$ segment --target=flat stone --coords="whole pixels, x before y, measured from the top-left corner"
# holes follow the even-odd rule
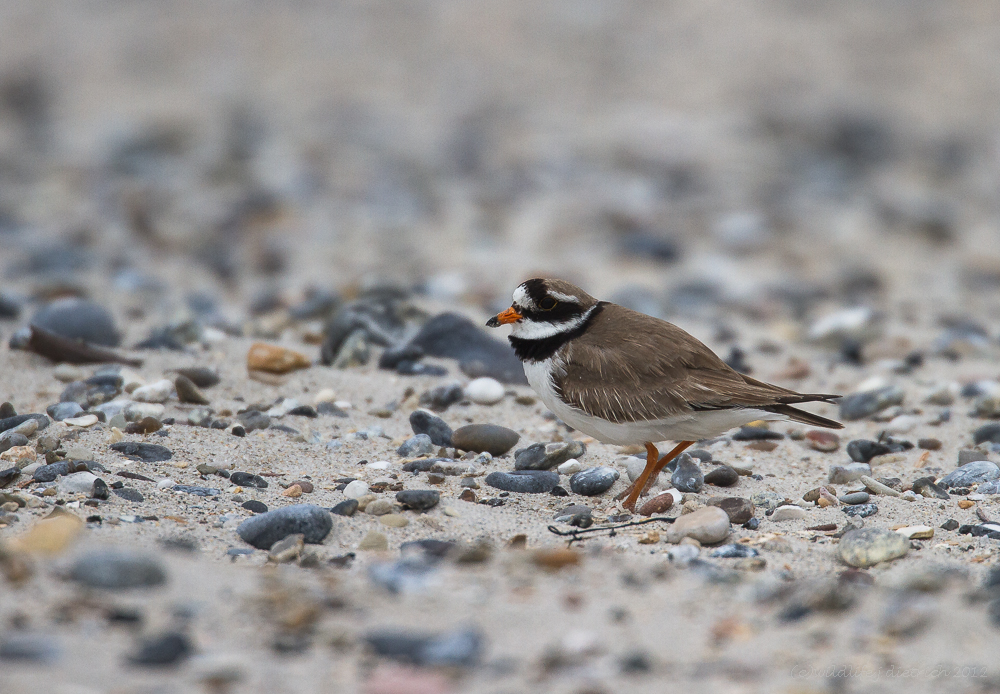
[[[715,506],[706,506],[688,514],[681,515],[666,529],[665,538],[667,542],[676,544],[686,537],[694,539],[703,544],[715,544],[725,539],[729,535],[730,522],[729,517],[723,509]]]
[[[959,487],[967,487],[974,484],[979,484],[1000,478],[1000,468],[993,462],[982,460],[964,464],[937,482],[938,485],[944,488]]]
[[[725,511],[732,524],[738,525],[742,525],[754,517],[755,510],[754,505],[750,500],[739,497],[712,497],[707,500],[707,505],[718,507]]]
[[[117,347],[121,341],[121,333],[117,330],[112,314],[105,308],[91,301],[77,298],[64,298],[52,301],[39,309],[31,319],[31,324],[39,327],[71,340],[81,340],[89,344],[110,347]]]
[[[396,500],[406,508],[417,511],[425,511],[437,505],[440,500],[440,492],[433,490],[404,490],[396,493]]]
[[[137,402],[156,403],[164,403],[170,398],[173,392],[174,386],[173,382],[168,379],[163,379],[152,384],[140,387],[134,390],[131,394],[132,399]]]
[[[773,512],[771,516],[771,521],[778,522],[792,520],[799,520],[804,519],[807,515],[806,510],[796,505],[783,505],[777,507]]]
[[[561,475],[572,475],[580,472],[583,468],[581,463],[575,459],[571,459],[557,466],[557,472]]]
[[[34,471],[33,477],[36,482],[51,482],[60,476],[88,470],[92,472],[97,471],[105,471],[102,465],[92,461],[61,461],[59,462],[41,466]]]
[[[347,517],[353,516],[354,513],[358,510],[359,504],[357,500],[352,498],[341,502],[334,506],[330,511],[331,513]]]
[[[318,506],[307,504],[300,504],[277,509],[246,519],[237,528],[237,532],[244,541],[259,549],[268,549],[276,542],[291,534],[303,533],[305,543],[320,544],[333,529],[333,520],[329,511]]]
[[[247,355],[247,366],[248,370],[277,374],[285,374],[296,370],[305,369],[311,367],[311,361],[303,354],[287,348],[261,343],[254,343],[250,348]]]
[[[905,393],[901,388],[893,385],[888,385],[877,389],[845,396],[839,401],[840,418],[849,421],[854,421],[868,417],[895,405],[900,405],[904,401]]]
[[[385,535],[373,530],[368,532],[358,545],[358,550],[365,551],[384,551],[388,550],[388,540]]]
[[[391,500],[378,498],[371,501],[366,505],[364,510],[366,514],[374,516],[380,516],[392,513],[397,509]]]
[[[721,465],[705,475],[704,480],[705,483],[721,487],[729,487],[734,485],[738,482],[739,476],[735,469],[727,465]]]
[[[977,428],[973,433],[974,442],[978,445],[985,442],[996,443],[1000,443],[1000,423],[989,423]]]
[[[855,505],[868,503],[870,499],[869,493],[864,491],[858,491],[845,494],[838,497],[842,504]]]
[[[435,445],[449,447],[453,446],[452,437],[452,429],[445,421],[433,413],[426,410],[419,409],[413,411],[409,417],[410,426],[415,434],[427,434]]]
[[[927,498],[936,498],[944,500],[951,499],[947,491],[938,485],[933,477],[923,477],[913,481],[911,490]]]
[[[229,479],[232,484],[240,486],[246,486],[263,489],[269,487],[268,482],[258,475],[246,472],[238,471],[232,472]]]
[[[139,643],[137,650],[129,656],[128,661],[135,666],[150,666],[161,667],[178,664],[193,654],[194,650],[187,635],[177,632],[170,632],[142,639]]]
[[[82,471],[63,476],[58,479],[57,486],[59,493],[64,494],[77,494],[77,493],[90,495],[93,490],[95,481],[99,479],[96,475],[88,471]]]
[[[491,424],[471,424],[459,428],[452,433],[451,438],[452,445],[458,449],[480,453],[487,452],[494,456],[504,455],[519,441],[520,436],[517,432],[502,426]]]
[[[172,451],[166,447],[162,445],[128,441],[113,444],[109,447],[113,450],[121,453],[131,460],[146,462],[160,462],[168,460],[172,458]]]
[[[189,378],[183,375],[178,375],[174,382],[174,387],[180,402],[183,403],[199,405],[208,405],[210,401],[199,389],[197,385]]]
[[[857,568],[866,568],[905,556],[909,550],[910,543],[908,538],[896,532],[879,528],[866,528],[849,531],[841,538],[837,550],[838,556],[844,563]]]
[[[393,513],[386,514],[379,517],[379,522],[386,527],[401,528],[409,525],[409,521],[404,515]]]
[[[255,410],[247,410],[249,411],[238,413],[237,418],[245,431],[245,433],[249,433],[259,430],[265,430],[271,427],[271,419],[266,413]]]
[[[130,487],[124,487],[120,488],[112,488],[111,491],[117,497],[132,503],[142,503],[145,501],[144,497],[137,489]]]
[[[267,505],[260,501],[251,499],[246,501],[241,504],[241,507],[256,514],[266,513],[269,509]]]
[[[583,443],[575,441],[565,441],[567,442],[537,443],[515,452],[515,470],[548,470],[570,459],[581,459],[586,451],[586,447]]]
[[[167,573],[158,559],[146,554],[123,550],[95,550],[76,560],[69,571],[70,579],[87,587],[113,590],[159,586],[167,582]]]
[[[620,474],[617,470],[607,467],[594,467],[574,474],[570,479],[570,488],[574,493],[586,496],[595,496],[603,493],[610,489],[619,478]]]
[[[419,404],[424,407],[436,412],[442,412],[448,409],[452,405],[462,400],[464,392],[460,384],[456,382],[454,383],[444,384],[431,389],[421,394]]]
[[[850,506],[843,506],[842,511],[847,515],[853,517],[860,517],[862,518],[874,515],[878,512],[878,506],[874,503],[864,503]]]
[[[63,420],[63,424],[64,424],[81,428],[87,428],[96,424],[100,421],[97,415],[91,414],[84,414],[80,416],[68,418]]]
[[[75,418],[85,410],[78,402],[68,401],[70,402],[62,402],[54,404],[46,408],[46,413],[55,421],[62,421],[68,419]]]
[[[908,539],[914,540],[929,539],[933,538],[934,534],[934,530],[931,526],[918,525],[916,526],[909,526],[894,530]]]
[[[759,551],[744,544],[733,543],[721,546],[712,551],[709,556],[713,558],[744,558],[755,557],[759,555]]]
[[[837,434],[823,430],[811,430],[805,433],[805,439],[808,443],[809,447],[820,452],[833,452],[839,449],[840,443],[840,439]]]
[[[170,488],[176,492],[191,494],[191,495],[205,497],[212,497],[217,496],[221,493],[221,489],[192,485],[187,485],[177,484]]]
[[[425,434],[418,434],[406,440],[395,452],[402,457],[407,458],[427,456],[431,455],[437,451],[438,446],[433,443],[429,435]]]
[[[559,483],[559,475],[554,472],[538,470],[521,470],[510,472],[493,472],[485,478],[485,483],[491,487],[505,491],[519,493],[548,493]]]
[[[369,493],[369,485],[361,480],[355,480],[347,484],[343,491],[344,495],[349,499],[359,499]]]

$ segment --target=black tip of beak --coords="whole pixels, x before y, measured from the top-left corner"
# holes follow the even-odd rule
[[[496,316],[494,316],[487,321],[485,325],[491,328],[495,328],[501,326]]]

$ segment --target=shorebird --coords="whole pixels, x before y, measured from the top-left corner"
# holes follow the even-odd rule
[[[509,340],[522,363],[528,381],[548,408],[568,425],[605,443],[621,445],[644,444],[647,454],[645,469],[628,491],[623,507],[633,511],[638,498],[674,458],[698,440],[715,437],[729,430],[759,420],[787,420],[830,429],[844,428],[840,423],[792,406],[800,403],[828,402],[840,396],[828,394],[804,394],[754,379],[733,370],[707,346],[674,324],[595,298],[574,285],[559,279],[533,279],[523,282],[514,291],[511,307],[488,320],[487,327],[513,324]],[[660,458],[656,443],[669,440],[679,442],[670,452]]]

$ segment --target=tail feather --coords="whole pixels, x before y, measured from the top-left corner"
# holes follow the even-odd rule
[[[760,409],[788,417],[790,420],[809,425],[833,429],[843,429],[844,425],[836,421],[784,404],[777,404]],[[816,397],[815,400],[821,400],[821,397]]]

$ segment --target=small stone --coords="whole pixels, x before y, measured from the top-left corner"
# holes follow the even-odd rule
[[[440,500],[440,492],[433,490],[405,490],[396,493],[396,500],[406,508],[417,511],[426,511],[438,504]]]
[[[180,403],[185,403],[199,405],[207,405],[211,402],[204,396],[192,380],[183,375],[178,375],[174,382],[174,386]]]
[[[691,513],[680,516],[666,529],[665,538],[668,543],[676,544],[686,537],[693,538],[703,544],[715,544],[725,539],[729,533],[730,522],[729,517],[723,509],[715,506],[706,506]]]
[[[707,501],[707,505],[719,507],[726,512],[732,524],[743,525],[753,518],[755,510],[753,504],[750,500],[739,497],[712,497]]]
[[[153,417],[145,417],[137,422],[129,422],[126,426],[124,433],[147,435],[160,430],[163,425],[159,420]]]
[[[785,436],[779,432],[773,431],[765,427],[749,426],[742,426],[739,431],[732,435],[733,441],[783,440]]]
[[[893,452],[892,448],[886,444],[865,439],[857,439],[849,442],[847,446],[847,452],[851,459],[857,463],[868,463],[875,457]]]
[[[359,502],[355,499],[351,498],[341,502],[336,505],[331,509],[331,513],[347,517],[353,516],[353,514],[359,509]]]
[[[1000,468],[994,463],[983,459],[965,464],[938,481],[937,484],[945,489],[953,487],[967,487],[974,484],[979,484],[1000,478]]]
[[[866,568],[905,556],[909,550],[909,539],[903,535],[895,532],[879,528],[867,528],[849,531],[841,538],[837,550],[839,558],[848,565],[858,568]]]
[[[607,467],[594,467],[574,474],[570,479],[570,488],[574,493],[586,496],[595,496],[606,492],[619,479],[620,474],[617,470]]]
[[[967,509],[972,508],[976,503],[967,499],[963,499],[958,502],[959,508],[963,509]]]
[[[379,522],[383,525],[388,527],[399,528],[405,527],[409,524],[409,520],[405,517],[399,514],[393,513],[386,514],[379,517]]]
[[[959,522],[954,519],[947,519],[940,527],[947,531],[953,531],[959,528]]]
[[[820,507],[835,507],[841,504],[834,494],[832,494],[824,487],[820,487],[820,496],[817,500],[817,505]]]
[[[770,519],[775,522],[779,522],[791,520],[800,520],[805,518],[807,514],[806,510],[798,506],[792,505],[783,505],[777,507],[773,512]]]
[[[132,399],[138,402],[153,403],[162,403],[167,401],[173,393],[174,386],[173,382],[168,379],[163,379],[152,384],[140,387],[133,391],[131,395]]]
[[[121,333],[117,330],[112,314],[105,308],[91,301],[77,298],[62,298],[50,302],[37,311],[30,321],[31,325],[39,327],[71,340],[80,340],[90,344],[116,348],[121,342]]]
[[[148,417],[161,420],[165,413],[165,409],[162,404],[154,403],[148,403],[130,402],[124,408],[121,413],[128,422],[136,422]]]
[[[46,409],[46,413],[55,421],[62,421],[74,418],[84,411],[83,407],[78,402],[69,401],[67,402],[61,402],[50,406]]]
[[[173,454],[167,447],[161,445],[136,442],[132,441],[127,441],[110,445],[111,449],[121,453],[131,460],[146,462],[161,462],[171,459]]]
[[[290,498],[297,498],[301,496],[303,492],[301,488],[298,484],[293,484],[288,487],[282,492],[282,496]]]
[[[34,446],[22,445],[24,446],[13,446],[0,454],[0,460],[15,465],[18,469],[22,469],[28,465],[35,462],[37,458],[37,452]]]
[[[257,500],[247,500],[241,504],[241,507],[256,514],[260,514],[268,512],[268,508],[266,504]]]
[[[311,361],[303,354],[286,348],[260,343],[254,343],[250,348],[247,355],[247,366],[248,370],[277,374],[285,374],[296,370],[305,369],[311,367]]]
[[[721,487],[729,487],[734,485],[738,482],[739,476],[737,472],[731,467],[727,465],[721,465],[708,473],[704,478],[705,483]]]
[[[83,381],[86,377],[86,373],[81,367],[66,363],[59,363],[53,370],[53,377],[62,382],[67,383],[75,381]]]
[[[759,554],[758,550],[742,544],[735,543],[723,545],[712,551],[709,556],[713,558],[737,558],[735,559],[757,557]]]
[[[581,463],[575,459],[571,459],[557,466],[557,472],[561,475],[572,475],[578,473],[583,469]]]
[[[294,561],[300,557],[304,548],[304,535],[299,533],[289,535],[273,544],[269,550],[268,555],[268,561],[275,563],[288,563]]]
[[[950,495],[943,488],[936,484],[933,477],[923,477],[913,481],[911,490],[918,494],[927,498],[936,498],[944,500],[950,499]]]
[[[504,386],[495,379],[488,377],[482,377],[473,380],[465,387],[465,397],[477,404],[484,405],[493,405],[499,402],[503,399],[505,393]]]
[[[837,434],[823,430],[811,430],[805,433],[805,438],[810,448],[822,452],[833,452],[839,449],[840,443],[840,439]]]
[[[425,407],[437,412],[442,412],[448,409],[451,405],[460,401],[464,395],[463,387],[458,383],[451,383],[438,386],[423,393],[420,397],[419,402],[421,407]]]
[[[520,470],[511,472],[493,472],[485,478],[486,485],[505,491],[519,493],[548,493],[559,483],[559,477],[558,473],[542,470]]]
[[[64,419],[63,423],[67,425],[82,428],[87,428],[99,423],[99,418],[93,414],[85,414],[81,416]]]
[[[975,416],[994,419],[1000,417],[1000,397],[994,396],[983,396],[976,399],[973,406],[973,411]]]
[[[768,511],[772,511],[780,505],[784,503],[784,497],[772,491],[764,491],[753,494],[750,499],[755,507],[762,507]]]
[[[385,535],[373,530],[368,532],[358,545],[358,550],[363,551],[384,551],[388,550],[388,540]]]
[[[308,480],[300,479],[292,482],[288,485],[289,487],[294,486],[299,486],[302,492],[308,494],[314,492],[314,485]]]
[[[893,406],[902,404],[906,393],[900,388],[893,385],[888,385],[880,388],[853,394],[844,397],[839,401],[840,418],[849,421],[853,421],[865,418]]]
[[[395,506],[390,500],[377,498],[368,503],[363,511],[367,514],[374,516],[380,516],[392,513],[396,510]]]
[[[140,643],[138,649],[129,658],[129,662],[134,665],[154,666],[159,667],[178,664],[190,656],[194,649],[185,635],[173,632],[169,632],[155,637],[143,639]]]
[[[429,435],[425,434],[417,434],[404,442],[396,451],[399,456],[407,458],[430,456],[437,450],[437,447],[432,441]]]
[[[838,497],[843,504],[852,505],[864,504],[869,502],[870,496],[866,491],[858,491],[845,494]]]
[[[221,380],[218,372],[210,368],[204,367],[187,367],[183,368],[173,369],[172,371],[190,380],[197,388],[209,388],[218,384]]]
[[[504,427],[492,424],[471,424],[459,428],[451,434],[451,445],[461,450],[472,451],[479,453],[487,452],[494,456],[504,455],[519,441],[520,435],[512,430]]]
[[[166,583],[167,579],[166,571],[158,559],[149,555],[125,550],[96,550],[78,559],[69,570],[70,579],[87,587],[113,590],[154,587]]]
[[[575,441],[545,443],[537,443],[515,452],[515,470],[521,471],[540,470],[549,470],[571,459],[581,459],[586,451],[586,447],[583,443]]]
[[[171,489],[176,492],[190,494],[195,496],[208,497],[218,496],[221,492],[219,489],[193,485],[188,485],[176,484]]]
[[[653,497],[640,506],[637,513],[642,516],[649,516],[663,513],[669,509],[673,504],[674,498],[672,494],[665,492]]]
[[[1000,423],[990,423],[977,428],[973,433],[974,441],[976,445],[986,442],[995,443],[1000,443]]]
[[[301,504],[276,509],[243,521],[237,528],[237,532],[244,541],[259,549],[268,549],[276,542],[291,534],[302,533],[307,543],[318,544],[329,534],[333,526],[331,515],[326,509],[310,504]]]
[[[117,497],[132,503],[143,503],[145,500],[142,494],[137,490],[131,487],[124,487],[120,488],[112,488],[111,491]]]
[[[57,486],[59,493],[64,494],[76,494],[78,493],[90,495],[93,489],[95,480],[98,480],[97,476],[88,471],[81,471],[63,476],[58,479]]]
[[[936,451],[941,449],[943,444],[939,439],[933,438],[920,438],[917,445],[920,449],[932,451]]]
[[[830,465],[828,472],[828,481],[832,484],[848,484],[859,479],[864,476],[871,476],[871,467],[866,463],[859,463],[855,462],[844,466],[838,465]]]
[[[475,493],[472,489],[466,488],[460,493],[459,500],[467,502],[476,503],[478,499]]]
[[[446,475],[441,473],[433,472],[429,472],[427,475],[427,481],[429,484],[438,485],[443,484],[446,480]],[[462,478],[465,479],[473,479],[471,478]]]
[[[349,499],[359,499],[369,493],[369,485],[363,481],[359,480],[354,480],[347,485],[343,491],[344,495]]]
[[[860,504],[842,507],[843,512],[850,517],[858,517],[863,518],[875,515],[878,511],[878,506],[873,503],[863,503],[865,504]]]
[[[430,436],[432,442],[438,446],[452,446],[452,430],[441,418],[429,411],[417,409],[410,414],[409,421],[412,429],[415,434],[425,434]]]
[[[237,417],[246,434],[258,430],[265,430],[271,427],[271,419],[266,413],[255,410],[247,410],[249,411],[239,413]]]
[[[229,480],[233,485],[254,487],[262,489],[269,487],[268,482],[258,475],[240,471],[231,473]]]
[[[918,525],[916,526],[909,526],[896,529],[896,532],[902,535],[908,539],[914,540],[929,539],[933,538],[934,530],[931,526]]]
[[[676,467],[671,477],[671,481],[674,487],[682,492],[695,493],[699,492],[704,485],[705,479],[700,469],[691,456],[684,452],[678,457]]]

